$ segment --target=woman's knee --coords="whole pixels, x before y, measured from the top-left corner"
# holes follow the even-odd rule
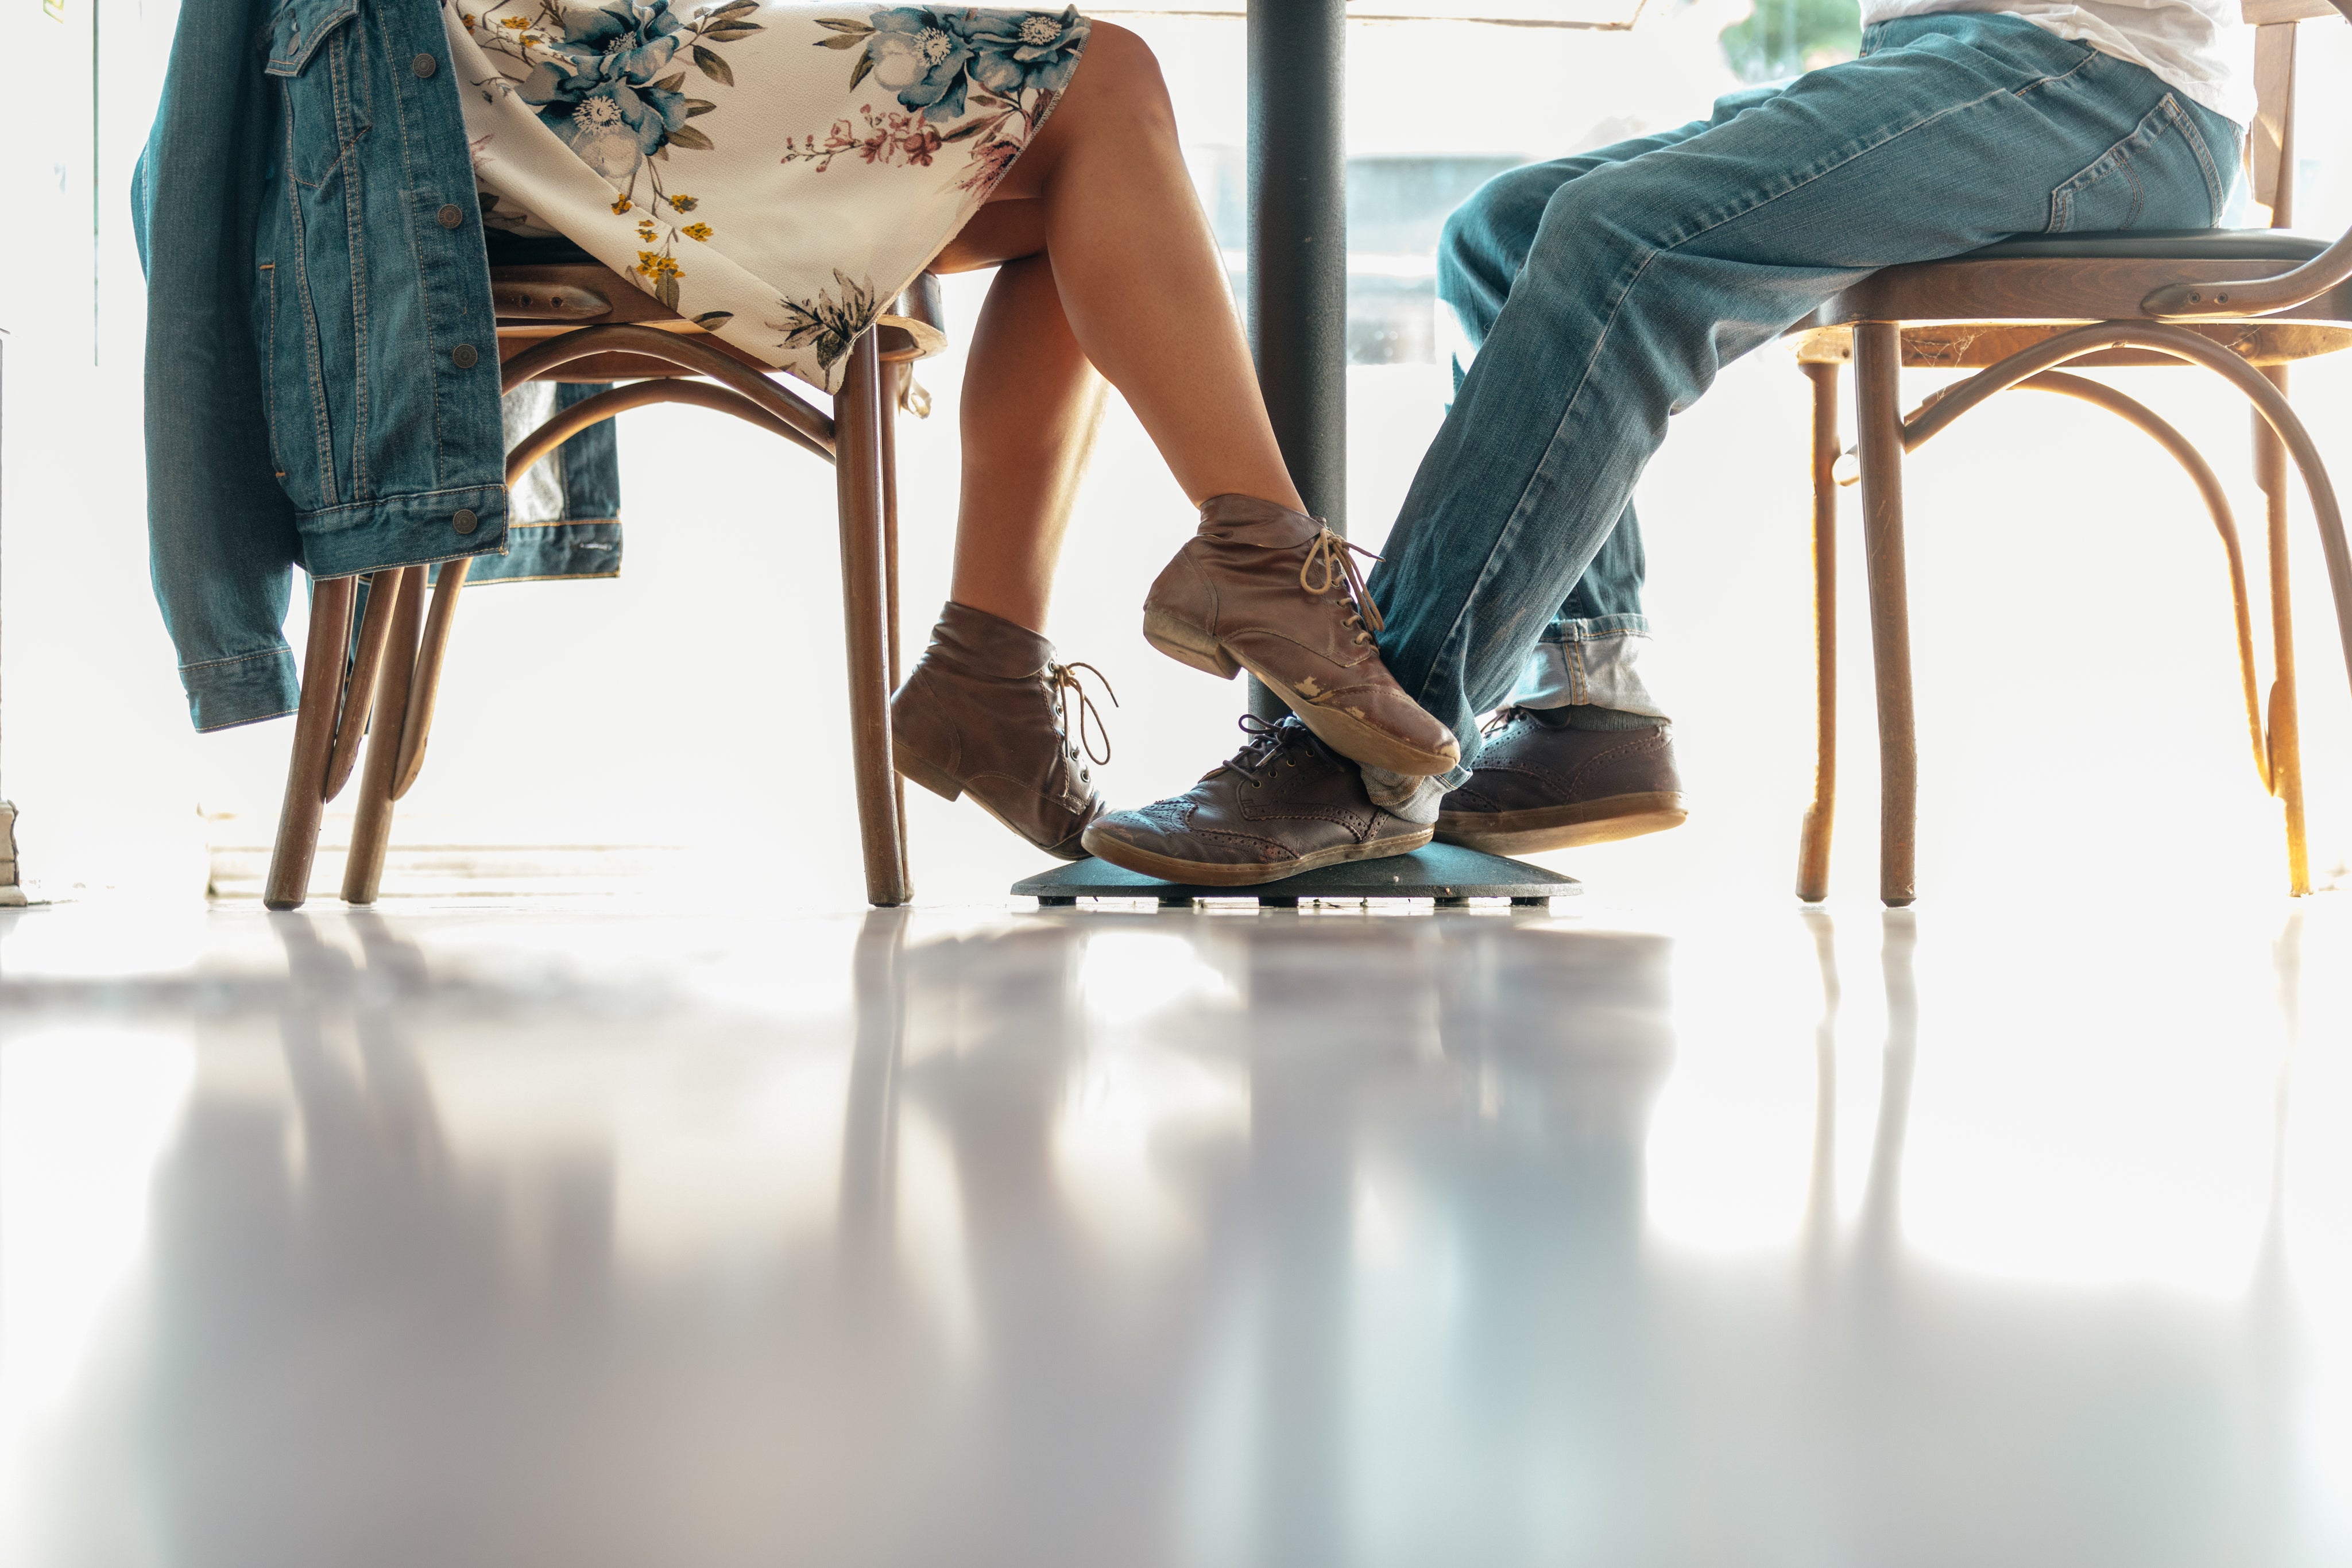
[[[1172,110],[1160,66],[1147,41],[1130,30],[1106,21],[1090,21],[1087,45],[1069,93],[1074,99],[1083,93],[1099,106],[1164,114],[1172,121]]]

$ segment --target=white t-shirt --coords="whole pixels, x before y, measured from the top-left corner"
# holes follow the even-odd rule
[[[2193,101],[2243,126],[2251,121],[2255,110],[2252,82],[2252,29],[2242,23],[2239,0],[1862,0],[1862,25],[1935,13],[1978,12],[2012,14],[2055,35],[2142,66]]]

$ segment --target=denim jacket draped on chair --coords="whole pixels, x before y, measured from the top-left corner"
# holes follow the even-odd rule
[[[198,729],[212,730],[292,712],[299,697],[294,662],[282,632],[294,567],[321,579],[471,555],[471,580],[613,574],[619,565],[615,455],[608,425],[567,445],[562,481],[530,516],[510,516],[488,267],[455,78],[435,0],[225,0],[182,9],[158,114],[133,183],[134,222],[148,277],[145,419],[152,573]]]

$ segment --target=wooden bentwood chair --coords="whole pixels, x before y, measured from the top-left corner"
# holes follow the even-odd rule
[[[663,402],[689,403],[732,414],[835,465],[855,777],[868,901],[877,906],[903,905],[910,897],[901,788],[892,765],[887,699],[898,678],[895,421],[908,365],[919,350],[904,328],[877,327],[854,344],[830,419],[784,388],[772,370],[704,332],[598,264],[494,267],[491,277],[504,392],[533,381],[623,383],[560,412],[514,447],[505,462],[508,486],[573,435],[626,410]],[[355,647],[351,632],[359,577],[314,582],[300,703],[264,903],[271,909],[294,909],[305,902],[324,807],[352,778],[363,732],[371,737],[341,896],[351,904],[373,904],[379,891],[394,809],[421,771],[453,618],[470,563],[463,559],[441,563],[427,612],[425,565],[373,573]],[[927,273],[899,300],[894,314],[940,326],[938,281]]]
[[[1826,898],[1835,782],[1835,489],[1857,476],[1838,450],[1837,367],[1851,360],[1856,374],[1859,464],[1881,747],[1881,899],[1892,907],[1915,902],[1916,759],[1910,659],[1902,490],[1904,456],[1995,393],[2017,388],[2075,397],[2111,411],[2150,435],[2188,470],[2221,533],[2231,581],[2243,693],[2258,777],[2284,808],[2291,894],[2309,894],[2287,551],[2287,461],[2299,471],[2319,528],[2348,672],[2352,674],[2352,561],[2336,498],[2318,451],[2284,396],[2290,362],[2352,345],[2352,233],[2330,243],[2284,233],[2293,210],[2294,43],[2297,22],[2339,15],[2329,0],[2245,0],[2245,18],[2256,26],[2258,112],[2247,151],[2255,202],[2271,209],[2271,229],[2162,234],[2110,233],[2020,236],[1948,261],[1885,268],[1836,297],[1799,329],[1798,357],[1813,387],[1812,465],[1818,748],[1814,794],[1802,830],[1797,892],[1808,903]],[[2060,365],[2136,366],[2186,362],[2220,373],[2254,404],[2255,476],[2266,498],[2273,679],[2266,706],[2259,697],[2246,580],[2237,529],[2219,479],[2190,442],[2144,405],[2100,382],[2059,371]],[[1901,366],[1977,370],[1904,416],[1897,396]]]

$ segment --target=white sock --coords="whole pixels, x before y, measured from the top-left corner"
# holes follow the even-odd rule
[[[1433,824],[1440,814],[1443,796],[1448,791],[1436,776],[1407,776],[1369,765],[1358,765],[1370,800],[1392,814],[1417,825]]]

